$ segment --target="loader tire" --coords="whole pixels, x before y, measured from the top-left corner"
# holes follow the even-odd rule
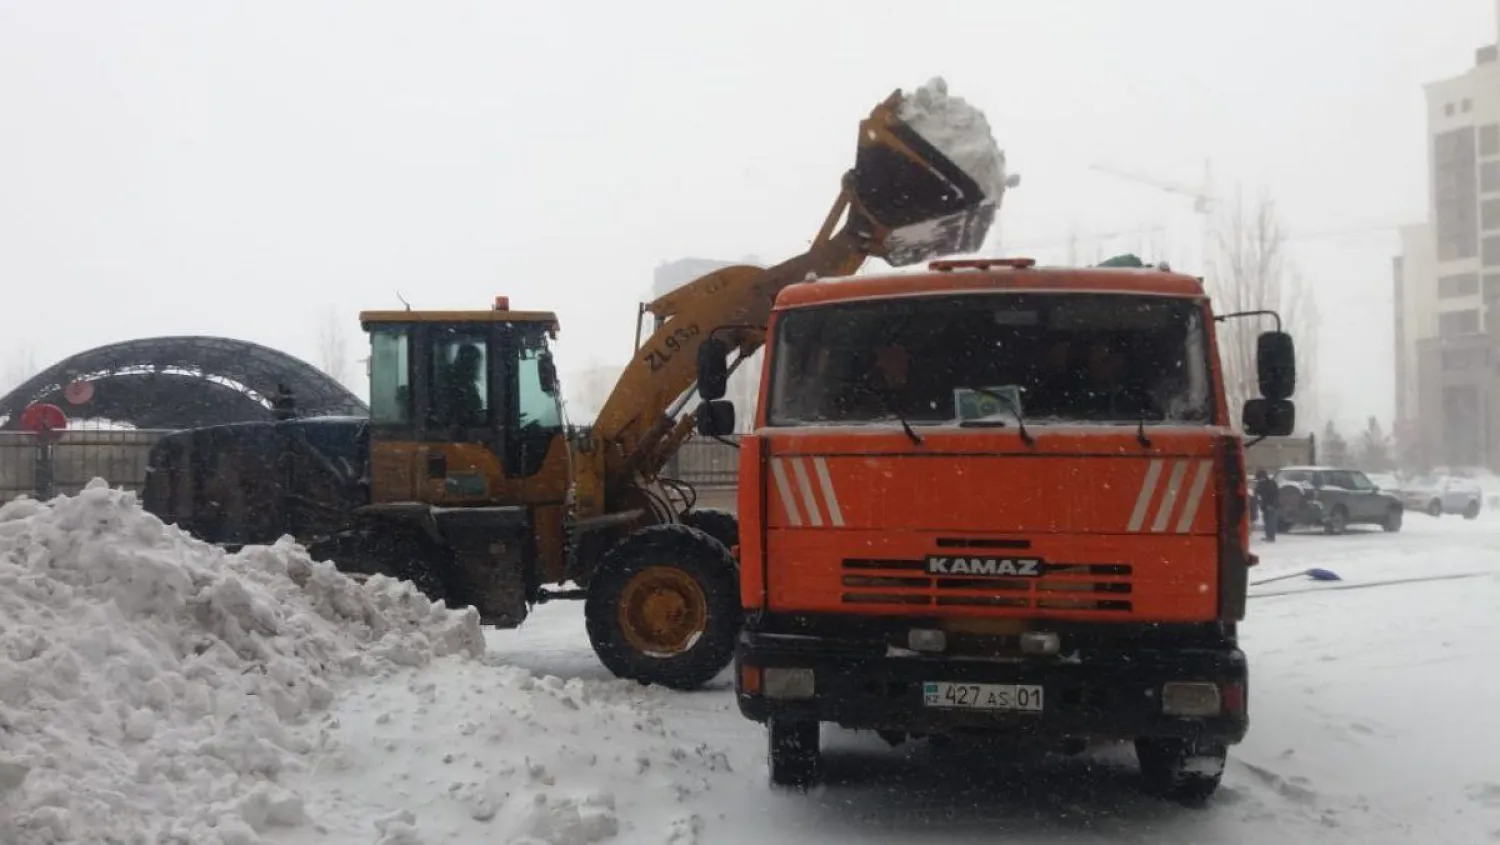
[[[693,509],[682,517],[683,523],[700,530],[722,543],[726,548],[732,551],[739,543],[739,527],[737,517],[732,513],[724,510],[711,508]]]
[[[604,665],[616,676],[681,690],[698,689],[730,665],[742,618],[737,569],[727,547],[703,531],[685,524],[648,526],[629,535],[604,555],[590,580],[585,605],[586,626],[592,646]]]

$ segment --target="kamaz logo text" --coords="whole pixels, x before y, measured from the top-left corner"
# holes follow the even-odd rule
[[[959,557],[929,556],[926,560],[926,569],[929,575],[973,575],[999,577],[1040,577],[1042,573],[1042,560],[1035,558]]]

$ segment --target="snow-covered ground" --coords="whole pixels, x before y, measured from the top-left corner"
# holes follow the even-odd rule
[[[46,510],[29,503],[0,510],[0,842],[367,843],[577,843],[956,842],[1081,843],[1483,842],[1500,840],[1500,683],[1492,669],[1500,646],[1500,519],[1410,518],[1402,534],[1294,535],[1260,546],[1259,579],[1314,566],[1335,570],[1343,582],[1280,581],[1257,588],[1243,636],[1252,661],[1251,733],[1232,755],[1224,787],[1206,810],[1188,810],[1140,795],[1130,751],[1108,747],[1070,758],[912,743],[894,750],[872,737],[826,730],[828,784],[807,795],[774,793],[766,787],[763,731],[735,710],[726,678],[702,693],[680,694],[614,680],[599,666],[586,642],[577,604],[546,605],[518,631],[486,631],[488,654],[475,660],[466,642],[472,620],[432,609],[389,582],[358,587],[284,547],[228,556],[176,536],[122,498],[96,491]],[[418,635],[424,619],[444,627],[442,638]]]
[[[1260,547],[1258,579],[1313,566],[1334,569],[1344,582],[1282,581],[1259,588],[1243,638],[1252,660],[1252,728],[1246,743],[1234,748],[1225,786],[1206,810],[1190,811],[1140,795],[1129,750],[1105,748],[1078,758],[1011,759],[991,749],[937,750],[919,742],[893,750],[873,737],[826,730],[828,784],[811,795],[779,795],[766,788],[763,731],[735,710],[727,677],[713,689],[693,694],[670,693],[612,680],[589,651],[576,604],[546,606],[520,630],[488,633],[488,666],[443,660],[388,681],[361,681],[334,706],[339,753],[296,783],[326,835],[305,831],[282,842],[371,842],[372,820],[409,810],[424,842],[534,841],[551,843],[984,842],[1092,843],[1479,842],[1500,839],[1500,681],[1492,669],[1500,647],[1500,520],[1412,517],[1402,534],[1292,535]]]

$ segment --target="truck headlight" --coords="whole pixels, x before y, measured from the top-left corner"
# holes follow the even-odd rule
[[[799,668],[778,668],[766,667],[762,673],[762,686],[765,697],[783,699],[804,699],[813,698],[815,691],[815,677],[813,669]]]
[[[1170,682],[1163,685],[1161,693],[1162,711],[1166,716],[1203,717],[1218,715],[1221,711],[1221,695],[1217,684],[1205,682]]]

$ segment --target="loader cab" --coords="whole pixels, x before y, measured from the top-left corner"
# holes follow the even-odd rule
[[[566,486],[566,453],[556,372],[549,345],[558,327],[552,312],[512,312],[500,302],[490,311],[403,311],[363,313],[360,319],[370,338],[370,488],[372,502],[412,501],[448,505],[515,503],[536,499],[522,488]]]

